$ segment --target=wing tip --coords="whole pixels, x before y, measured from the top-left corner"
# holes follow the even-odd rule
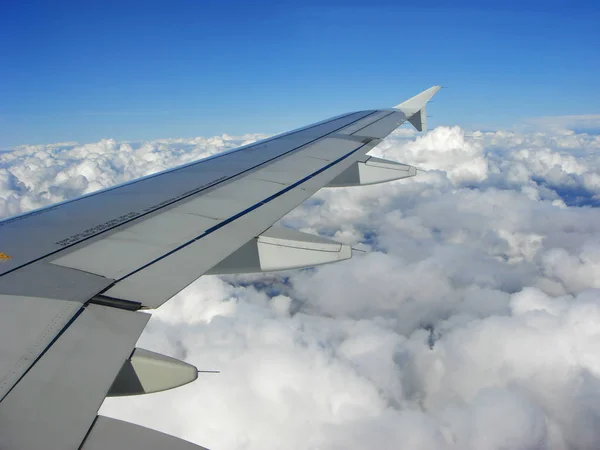
[[[395,106],[394,105],[394,109],[398,109],[404,112],[408,115],[414,114],[423,108],[430,99],[443,87],[439,85],[435,85],[425,90],[413,97]]]

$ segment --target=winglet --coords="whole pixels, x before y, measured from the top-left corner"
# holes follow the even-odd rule
[[[407,117],[409,122],[419,131],[423,131],[427,129],[426,104],[441,87],[442,86],[434,86],[407,100],[395,106],[394,109],[397,109],[403,112]]]

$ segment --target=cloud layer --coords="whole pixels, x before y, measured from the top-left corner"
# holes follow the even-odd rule
[[[366,187],[323,190],[283,219],[284,225],[332,237],[368,251],[348,261],[313,269],[266,275],[205,276],[155,312],[139,346],[186,359],[201,368],[222,370],[220,375],[203,375],[196,383],[171,391],[138,398],[109,399],[101,412],[163,430],[215,449],[347,449],[351,448],[496,449],[595,449],[600,439],[600,211],[600,137],[563,129],[520,133],[502,131],[467,133],[457,127],[439,127],[420,137],[405,128],[395,133],[371,153],[426,169],[413,179]],[[104,140],[95,144],[22,147],[0,155],[0,217],[4,217],[121,182],[259,139],[260,135],[157,141],[133,144]]]

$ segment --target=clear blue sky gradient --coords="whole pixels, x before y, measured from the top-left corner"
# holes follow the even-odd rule
[[[115,1],[20,1],[4,2],[0,11],[0,149],[17,145],[69,141],[87,142],[109,137],[121,140],[133,140],[253,132],[276,133],[351,110],[390,106],[434,84],[449,86],[436,97],[430,111],[430,125],[457,124],[470,128],[510,126],[525,117],[600,113],[600,8],[597,1],[493,2],[410,2],[386,1],[307,2]]]

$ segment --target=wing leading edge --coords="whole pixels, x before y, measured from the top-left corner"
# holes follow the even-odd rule
[[[201,448],[135,425],[96,416],[106,395],[138,394],[171,388],[195,380],[194,366],[134,347],[150,316],[139,309],[155,309],[203,274],[259,272],[311,266],[349,258],[352,250],[346,245],[272,225],[322,187],[366,185],[414,176],[415,167],[368,156],[368,152],[407,119],[419,130],[426,129],[425,103],[440,89],[435,86],[393,108],[350,113],[177,168],[0,222],[0,251],[7,256],[0,265],[0,444],[12,449],[51,449],[134,448],[135,435],[138,443],[155,441],[174,448]]]

